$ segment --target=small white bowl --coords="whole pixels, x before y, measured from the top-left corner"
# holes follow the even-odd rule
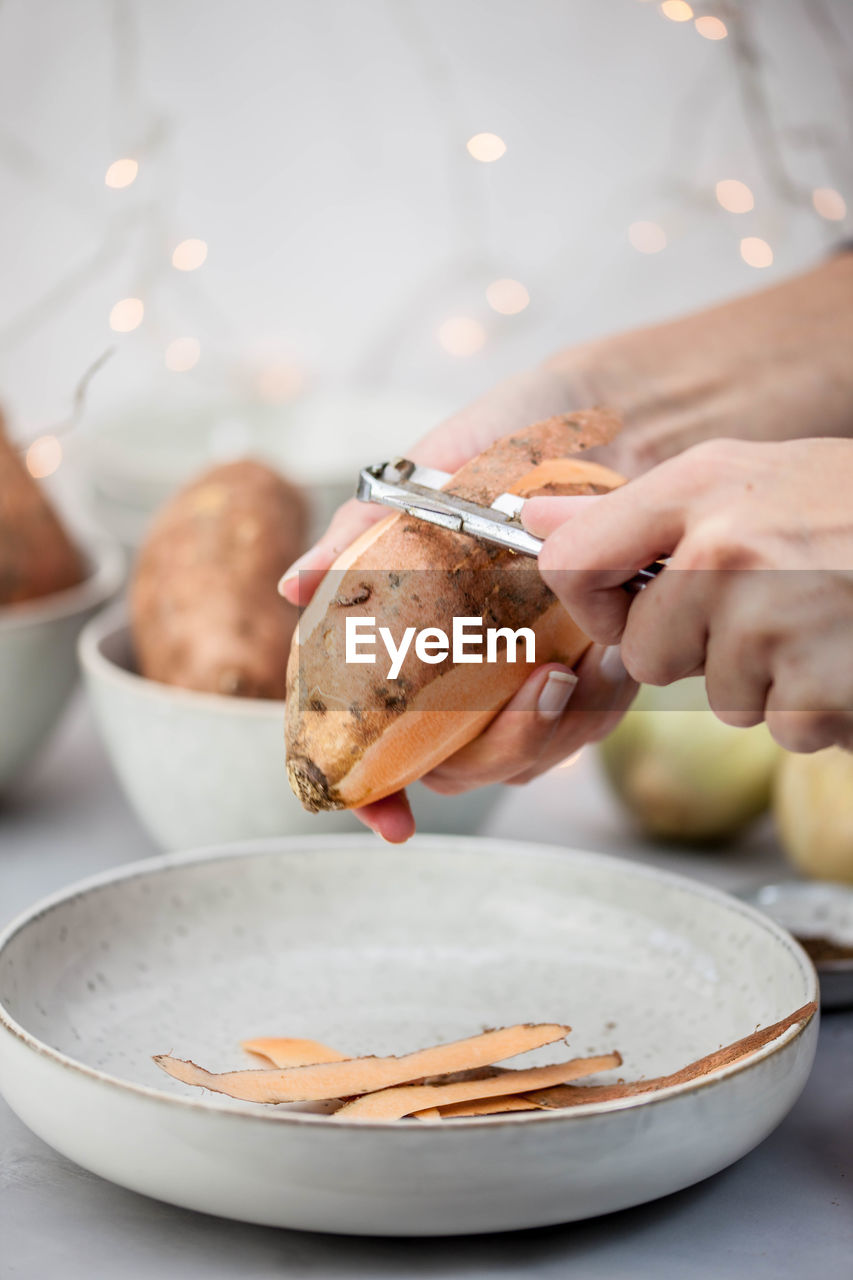
[[[775,923],[743,903],[691,880],[605,856],[491,840],[422,836],[401,852],[366,836],[300,837],[155,859],[94,878],[33,907],[0,936],[0,1086],[11,1108],[47,1143],[100,1176],[171,1203],[253,1222],[315,1231],[413,1236],[499,1231],[571,1221],[649,1201],[705,1178],[742,1156],[770,1133],[797,1099],[813,1062],[819,1018],[809,1015],[742,1059],[652,1093],[553,1111],[441,1122],[349,1122],[286,1106],[252,1105],[180,1084],[157,1069],[151,1055],[168,1051],[217,1071],[251,1065],[238,1046],[249,1035],[313,1037],[354,1055],[400,1053],[528,1019],[571,1023],[570,1043],[537,1051],[537,1063],[620,1049],[625,1079],[666,1075],[817,1000],[816,973],[800,947]]]
[[[144,827],[162,848],[176,850],[241,839],[305,833],[364,830],[352,815],[344,812],[311,814],[304,810],[289,787],[285,769],[284,702],[199,693],[140,677],[135,668],[130,632],[124,611],[112,610],[92,622],[80,636],[79,652],[86,683],[110,759],[130,802]],[[417,785],[409,792],[419,830],[469,833],[477,830],[501,788],[486,788],[456,797],[443,797]]]
[[[118,591],[123,578],[124,558],[116,540],[106,535],[79,538],[91,570],[84,581],[71,588],[19,604],[0,607],[0,787],[5,787],[25,769],[58,721],[78,676],[75,648],[79,632],[88,619]]]

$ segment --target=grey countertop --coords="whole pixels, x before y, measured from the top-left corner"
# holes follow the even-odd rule
[[[639,1280],[664,1277],[717,1280],[721,1274],[757,1280],[850,1274],[853,1251],[853,1012],[824,1016],[815,1068],[803,1096],[777,1131],[741,1162],[697,1186],[648,1205],[584,1223],[499,1236],[422,1240],[345,1238],[280,1231],[219,1220],[155,1202],[112,1185],[76,1167],[35,1138],[0,1101],[0,1276],[141,1280],[167,1273],[177,1280],[321,1276],[331,1278],[434,1277],[544,1277],[576,1275],[586,1280]],[[0,918],[3,922],[36,899],[82,877],[154,852],[119,793],[80,698],[26,784],[0,813]],[[716,855],[653,850],[634,839],[603,791],[590,758],[584,756],[572,769],[556,771],[526,790],[509,792],[489,819],[488,834],[573,844],[642,858],[735,889],[781,871],[771,832],[760,826],[734,849]]]

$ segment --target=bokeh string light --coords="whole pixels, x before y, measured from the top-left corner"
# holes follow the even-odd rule
[[[173,251],[171,259],[173,267],[182,271],[193,271],[202,266],[206,260],[208,253],[208,247],[206,241],[199,239],[185,239],[178,244]]]
[[[692,7],[684,0],[664,0],[660,5],[660,11],[664,17],[674,22],[680,23],[690,21],[694,15]]]
[[[473,317],[465,316],[453,316],[444,321],[438,331],[438,340],[443,349],[449,354],[458,358],[467,358],[475,354],[484,347],[486,340],[486,333],[482,324]]]
[[[715,188],[716,199],[722,208],[731,213],[745,213],[753,210],[755,202],[752,190],[743,182],[736,179],[725,179],[717,182]]]
[[[833,188],[823,187],[815,189],[812,193],[812,201],[814,209],[822,218],[832,221],[841,221],[846,217],[847,209],[846,202],[840,192]]]
[[[694,25],[697,32],[706,39],[713,41],[725,39],[728,34],[728,30],[724,22],[719,18],[713,15],[703,15],[695,19]]]
[[[486,299],[493,310],[500,314],[508,316],[516,315],[522,311],[529,305],[530,299],[529,291],[521,282],[508,278],[501,278],[492,282],[486,289]]]
[[[628,239],[634,249],[644,254],[656,254],[667,247],[667,237],[664,228],[652,221],[638,221],[631,224],[628,229]]]
[[[111,329],[119,333],[131,332],[141,324],[144,317],[144,302],[138,297],[128,297],[119,301],[112,307],[109,318],[109,324]]]
[[[164,355],[164,361],[167,368],[173,372],[186,372],[195,367],[199,360],[201,352],[200,342],[195,337],[182,337],[174,340],[167,346]]]
[[[133,158],[125,157],[117,160],[110,164],[105,175],[105,185],[113,189],[122,189],[131,185],[137,177],[139,166],[137,161]]]
[[[469,153],[473,158],[483,163],[492,163],[503,157],[507,149],[506,144],[500,136],[489,132],[483,132],[475,135],[468,139],[466,146]]]
[[[750,236],[740,240],[740,253],[743,260],[746,264],[754,268],[766,268],[772,265],[774,258],[772,249],[768,242],[760,237]]]
[[[37,479],[44,479],[56,472],[62,462],[63,452],[61,441],[54,435],[48,434],[39,437],[32,441],[26,451],[25,458],[25,464],[31,476]]]

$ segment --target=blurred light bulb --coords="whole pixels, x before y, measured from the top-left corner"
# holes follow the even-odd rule
[[[764,239],[757,237],[745,237],[740,242],[740,251],[743,261],[754,268],[766,268],[773,264],[774,257],[772,248]]]
[[[723,40],[728,34],[726,25],[722,20],[714,16],[707,15],[696,18],[694,24],[697,32],[705,38],[714,41]]]
[[[164,354],[165,365],[168,369],[175,372],[185,372],[193,368],[198,362],[201,352],[200,342],[196,339],[191,337],[174,339],[167,347]]]
[[[506,145],[502,138],[493,133],[483,132],[472,136],[466,144],[469,154],[475,159],[484,163],[494,162],[502,157],[506,151]]]
[[[685,22],[693,18],[693,11],[690,5],[684,0],[663,0],[660,6],[661,13],[667,18],[675,22]]]
[[[508,278],[501,278],[492,282],[486,289],[486,297],[489,304],[498,314],[509,315],[518,314],[528,306],[530,298],[527,288],[521,282]]]
[[[39,479],[49,476],[57,470],[61,463],[63,455],[61,442],[53,435],[47,435],[38,438],[31,443],[26,453],[25,464],[29,472],[34,478]]]
[[[129,332],[137,328],[142,321],[144,314],[144,304],[140,298],[130,297],[121,300],[115,304],[111,310],[109,320],[110,328],[117,332]]]
[[[819,215],[827,220],[840,221],[845,218],[847,210],[846,202],[840,192],[832,188],[817,188],[812,193],[812,200],[814,208]]]
[[[458,316],[447,319],[439,328],[438,339],[441,346],[451,355],[462,358],[469,357],[482,349],[486,340],[486,334],[482,325],[473,317]]]
[[[172,255],[172,264],[176,269],[184,271],[191,271],[200,267],[206,260],[208,249],[206,242],[200,239],[188,239],[179,243],[175,248]]]
[[[262,400],[270,404],[280,404],[295,399],[305,387],[305,374],[296,364],[280,363],[270,365],[260,370],[255,381],[256,391]]]
[[[751,211],[754,207],[754,197],[752,192],[746,184],[738,180],[729,179],[717,182],[715,189],[716,197],[719,204],[726,210],[733,213],[742,213]]]
[[[138,173],[138,162],[134,159],[125,157],[112,162],[107,169],[105,176],[105,183],[109,188],[120,189],[126,187],[133,183]]]
[[[637,251],[647,254],[653,254],[661,251],[667,246],[667,239],[665,231],[659,224],[649,221],[639,221],[631,224],[628,229],[628,237],[631,244]]]

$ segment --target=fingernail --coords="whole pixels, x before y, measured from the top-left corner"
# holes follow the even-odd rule
[[[279,580],[277,589],[279,594],[283,594],[283,589],[286,583],[290,582],[297,577],[302,568],[311,556],[311,551],[299,557],[285,572]]]
[[[621,657],[621,651],[619,645],[614,645],[607,648],[602,656],[599,667],[600,675],[608,682],[614,686],[621,684],[629,677]]]
[[[537,701],[537,711],[540,717],[547,720],[556,720],[562,715],[578,682],[578,678],[573,673],[560,671],[550,671]]]

